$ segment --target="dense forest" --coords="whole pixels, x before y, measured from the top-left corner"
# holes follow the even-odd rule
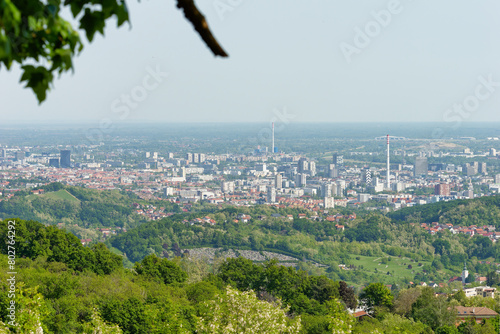
[[[432,289],[406,286],[392,292],[384,284],[372,282],[357,294],[345,282],[332,280],[324,276],[313,276],[302,270],[281,266],[274,261],[257,264],[242,258],[221,260],[210,264],[187,256],[164,259],[152,254],[135,263],[132,269],[122,267],[120,257],[112,253],[102,243],[89,248],[81,246],[74,236],[64,231],[35,222],[15,219],[16,233],[16,283],[15,292],[17,332],[72,333],[247,333],[449,333],[495,333],[498,329],[498,319],[491,319],[479,324],[467,321],[456,328],[454,306],[486,306],[499,312],[500,298],[466,298],[462,291],[452,294],[436,297]],[[16,332],[9,322],[7,307],[11,301],[7,285],[0,285],[0,333]],[[346,310],[364,304],[370,316],[361,321],[356,319]],[[3,267],[7,268],[6,243],[3,243],[0,259]],[[1,221],[0,233],[6,236],[7,221]],[[9,277],[4,269],[0,274],[3,282]]]

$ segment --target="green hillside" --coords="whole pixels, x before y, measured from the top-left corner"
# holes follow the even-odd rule
[[[136,262],[151,254],[169,258],[182,255],[181,250],[206,247],[239,250],[268,251],[290,256],[300,260],[299,267],[318,274],[324,274],[333,279],[342,279],[353,285],[362,286],[369,282],[378,281],[388,284],[429,281],[444,282],[454,276],[459,275],[465,261],[470,271],[485,276],[500,260],[500,245],[483,236],[469,237],[463,234],[453,235],[446,230],[433,236],[419,226],[421,222],[450,222],[457,225],[478,225],[495,224],[500,200],[500,196],[417,206],[390,213],[386,215],[374,212],[357,211],[357,219],[351,220],[345,218],[339,222],[345,226],[345,230],[337,230],[335,221],[298,219],[299,213],[305,213],[304,209],[278,208],[262,205],[251,207],[227,207],[223,209],[204,203],[192,207],[190,212],[182,212],[168,218],[143,224],[147,220],[134,212],[133,203],[149,204],[126,192],[114,191],[103,191],[58,185],[51,185],[43,195],[17,195],[7,201],[0,202],[0,218],[18,217],[51,225],[61,223],[70,231],[79,237],[103,240],[98,228],[105,227],[124,227],[129,231],[111,238],[107,244],[132,262]],[[162,202],[154,204],[164,206],[171,212],[182,211],[176,204]],[[247,223],[234,223],[242,213],[249,215],[253,218]],[[207,216],[216,221],[215,225],[194,221]],[[284,219],[285,215],[294,215],[294,220]],[[343,208],[342,213],[347,215],[353,212]],[[389,262],[379,264],[378,258]],[[276,218],[273,214],[282,215]]]
[[[161,257],[180,256],[183,249],[211,247],[274,252],[292,256],[302,261],[298,266],[318,274],[324,274],[333,279],[341,279],[359,287],[374,281],[389,284],[415,282],[447,282],[451,277],[459,275],[465,261],[470,271],[483,275],[494,268],[493,263],[500,262],[500,245],[494,244],[486,237],[470,237],[463,235],[453,235],[447,231],[433,236],[418,225],[396,222],[381,214],[375,213],[360,215],[353,221],[344,221],[345,231],[337,230],[334,222],[299,219],[296,211],[294,221],[281,218],[272,218],[271,213],[276,212],[285,213],[267,206],[258,206],[251,208],[234,208],[221,210],[209,215],[219,223],[213,225],[196,223],[192,224],[195,218],[205,216],[200,214],[180,214],[158,221],[148,223],[109,240],[107,244],[126,254],[131,262],[139,261],[146,256],[153,253]],[[240,213],[250,214],[253,218],[249,223],[232,223]],[[267,210],[266,218],[255,219]],[[310,263],[318,263],[324,265],[318,267]],[[294,210],[287,210],[288,215]]]
[[[46,193],[39,195],[25,195],[21,193],[8,200],[0,201],[0,219],[11,217],[18,217],[22,219],[34,220],[51,225],[61,223],[68,226],[76,225],[80,228],[87,229],[93,229],[103,227],[115,227],[132,228],[146,221],[145,218],[134,213],[133,204],[138,199],[132,198],[127,194],[119,191],[103,191],[60,185],[47,187]]]
[[[49,192],[44,194],[38,195],[31,195],[27,196],[28,199],[33,200],[38,197],[42,198],[46,198],[50,199],[67,201],[74,202],[80,202],[80,200],[75,197],[75,196],[71,194],[65,189],[63,189],[53,192]]]
[[[396,222],[406,222],[429,223],[435,222],[446,223],[450,223],[454,225],[476,225],[481,226],[490,224],[500,228],[500,195],[488,196],[470,200],[455,200],[447,202],[439,202],[430,204],[404,208],[400,210],[389,213],[388,216]]]
[[[410,258],[404,257],[398,257],[386,255],[382,256],[364,256],[361,255],[351,258],[350,262],[356,269],[361,270],[368,274],[369,273],[372,279],[385,284],[391,284],[395,282],[408,282],[413,281],[416,275],[420,275],[420,277],[425,277],[424,270],[432,265],[432,261],[428,261],[422,260],[417,262]],[[442,270],[443,274],[448,274],[452,277],[455,273],[450,270]]]

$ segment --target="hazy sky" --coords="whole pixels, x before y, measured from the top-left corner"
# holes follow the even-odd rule
[[[274,1],[240,0],[198,0],[197,4],[206,17],[213,32],[230,56],[227,60],[214,57],[176,7],[173,0],[128,1],[132,25],[116,29],[111,21],[104,38],[99,35],[75,60],[75,73],[62,74],[45,102],[39,107],[33,93],[19,84],[20,71],[0,69],[0,121],[65,122],[79,121],[102,122],[141,121],[176,122],[267,122],[273,119],[297,122],[378,121],[500,121],[500,2],[496,0],[416,0],[384,1],[372,0]]]

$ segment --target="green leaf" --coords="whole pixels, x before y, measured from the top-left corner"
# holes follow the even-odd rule
[[[117,22],[117,26],[120,27],[123,23],[128,22],[129,22],[129,14],[128,9],[125,2],[123,2],[118,11],[115,13],[118,21]]]
[[[56,56],[53,58],[57,58],[63,66],[53,66],[51,70],[55,70],[58,67],[60,67],[59,72],[60,74],[62,71],[66,71],[72,68],[72,55],[71,50],[67,49],[59,49],[55,51]]]
[[[26,65],[21,67],[24,71],[20,81],[26,81],[26,85],[25,88],[31,88],[37,97],[39,103],[43,102],[46,98],[46,92],[50,89],[50,85],[53,80],[53,76],[51,72],[42,66],[35,67],[31,65]]]
[[[104,30],[105,24],[104,16],[102,12],[92,11],[88,8],[87,8],[84,15],[80,21],[80,28],[85,30],[88,39],[91,43],[96,32],[98,31],[102,34],[104,34]]]
[[[21,13],[17,7],[9,0],[4,0],[3,14],[0,21],[2,24],[4,29],[8,32],[12,32],[17,35],[19,34],[19,26],[21,22]]]
[[[82,11],[84,6],[86,3],[86,1],[77,0],[75,1],[66,0],[64,4],[65,6],[70,5],[70,8],[73,16],[75,19],[77,15]]]
[[[11,44],[9,38],[1,33],[1,30],[0,32],[0,59],[6,59],[11,57]]]

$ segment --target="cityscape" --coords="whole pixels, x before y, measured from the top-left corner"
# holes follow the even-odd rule
[[[116,148],[109,144],[91,145],[27,145],[23,146],[3,145],[1,149],[0,182],[2,201],[7,201],[20,191],[38,195],[44,195],[43,186],[56,182],[65,185],[105,191],[117,190],[129,192],[146,201],[163,201],[179,205],[185,213],[191,211],[195,203],[205,203],[216,207],[227,206],[246,207],[264,205],[276,208],[300,208],[307,211],[301,217],[317,221],[334,221],[337,229],[344,230],[343,218],[349,216],[349,220],[356,217],[355,210],[374,211],[386,213],[410,207],[434,203],[477,198],[498,194],[500,189],[500,142],[497,137],[445,139],[429,143],[425,140],[388,135],[365,139],[359,139],[359,143],[372,142],[372,150],[366,150],[364,145],[349,150],[334,150],[320,155],[294,152],[285,152],[275,145],[274,122],[268,146],[258,145],[244,154],[236,153],[149,151],[121,144]],[[433,222],[420,224],[422,228],[432,235],[445,229],[454,234],[481,235],[495,242],[500,236],[493,226],[460,226]],[[146,220],[159,220],[173,215],[172,208],[164,205],[148,205],[133,203],[134,211]],[[98,233],[94,240],[85,233],[80,235],[82,244],[104,240],[111,235],[126,232],[128,227],[100,227],[95,227]],[[335,211],[336,207],[355,211],[345,216]],[[248,222],[251,216],[241,214],[235,221]],[[191,139],[177,144],[183,148]],[[344,143],[336,141],[335,145],[343,147]],[[211,218],[207,218],[212,225],[217,222]],[[65,227],[65,223],[58,223],[59,228]],[[380,163],[385,155],[386,163]]]
[[[156,152],[122,147],[116,150],[101,150],[101,145],[66,147],[50,145],[44,146],[5,146],[1,148],[1,172],[3,196],[7,198],[17,191],[38,187],[53,182],[59,182],[69,185],[104,190],[120,189],[130,191],[145,199],[164,198],[183,204],[204,201],[213,204],[225,203],[238,206],[262,204],[275,205],[297,205],[315,211],[333,208],[337,206],[353,208],[365,207],[371,210],[389,211],[416,205],[461,199],[470,199],[500,193],[500,151],[498,137],[491,137],[479,142],[472,138],[461,138],[457,140],[443,140],[433,147],[421,147],[419,140],[387,136],[374,138],[378,151],[351,150],[343,151],[333,151],[317,158],[311,157],[306,153],[284,152],[274,145],[274,133],[268,147],[259,145],[246,154],[235,153],[217,154],[206,152]],[[12,185],[9,180],[37,180],[23,183],[21,188],[17,181]],[[383,155],[387,156],[386,165],[378,162]],[[396,148],[390,149],[390,140],[397,143]],[[467,144],[473,144],[476,149],[469,148]],[[446,163],[452,159],[460,163]],[[402,146],[414,147],[405,150]],[[370,161],[370,157],[376,157],[375,161]],[[387,137],[387,146],[383,143]]]
[[[500,334],[500,191],[500,1],[432,1],[399,0],[298,2],[284,1],[256,2],[236,0],[104,1],[0,0],[0,334]]]

